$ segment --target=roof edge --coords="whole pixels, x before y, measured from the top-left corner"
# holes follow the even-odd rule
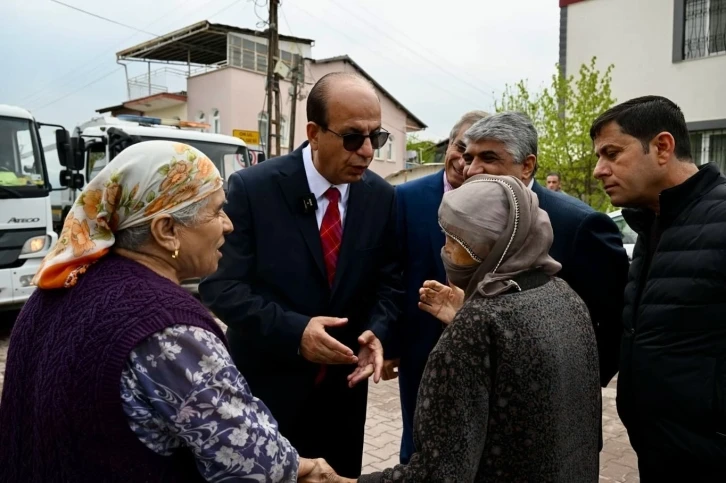
[[[419,125],[421,130],[426,129],[428,126],[416,116],[379,83],[348,55],[342,55],[321,59],[314,59],[310,58],[306,59],[316,64],[325,64],[337,62],[347,63],[357,70],[378,89],[392,101],[395,105],[406,113],[407,117]]]
[[[117,59],[125,58],[134,53],[147,49],[153,45],[169,43],[179,41],[195,31],[214,31],[218,33],[227,33],[231,32],[235,33],[251,35],[258,37],[268,37],[267,30],[258,30],[216,23],[212,23],[207,20],[203,20],[196,23],[189,25],[122,50],[116,53]],[[312,39],[303,38],[280,34],[279,39],[286,41],[298,43],[303,43],[312,46],[316,42]]]

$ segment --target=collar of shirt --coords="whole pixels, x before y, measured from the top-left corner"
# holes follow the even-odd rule
[[[443,176],[444,184],[444,191],[445,193],[450,191],[454,189],[453,187],[448,180],[445,169],[444,172]]]
[[[529,189],[531,190],[533,186],[534,182],[534,178],[532,178],[529,183],[528,186]]]
[[[304,166],[309,187],[311,192],[315,197],[319,206],[321,199],[325,199],[324,194],[331,186],[335,186],[340,191],[340,204],[346,205],[349,193],[349,184],[333,185],[320,174],[313,163],[311,147],[308,145],[302,150]]]

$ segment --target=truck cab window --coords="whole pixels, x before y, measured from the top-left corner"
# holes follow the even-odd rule
[[[100,143],[92,143],[87,152],[87,158],[86,162],[87,170],[87,180],[90,182],[108,163],[104,144]]]
[[[32,126],[31,122],[23,119],[16,119],[0,118],[0,184],[7,186],[44,186],[43,172],[38,151],[38,147],[31,130]]]

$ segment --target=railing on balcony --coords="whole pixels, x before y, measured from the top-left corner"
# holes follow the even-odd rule
[[[726,129],[718,130],[694,132],[690,134],[691,142],[691,149],[694,161],[698,165],[709,163],[713,163],[719,166],[722,172],[726,173]]]
[[[127,79],[128,100],[136,99],[174,90],[187,90],[185,83],[187,78],[216,70],[227,65],[226,59],[225,61],[209,65],[195,66],[185,69],[166,66],[158,69],[150,70],[146,73]],[[179,88],[174,88],[172,84],[177,84]]]
[[[686,0],[684,35],[684,50],[683,55],[685,59],[693,59],[726,53],[726,0]]]

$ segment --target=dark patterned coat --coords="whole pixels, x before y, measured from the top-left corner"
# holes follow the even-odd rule
[[[600,428],[601,408],[597,347],[589,314],[583,302],[565,282],[537,271],[515,278],[524,291],[507,293],[495,298],[472,297],[461,309],[431,354],[421,384],[414,423],[416,452],[408,464],[361,477],[360,482],[559,482],[586,483],[598,481],[598,439]]]

